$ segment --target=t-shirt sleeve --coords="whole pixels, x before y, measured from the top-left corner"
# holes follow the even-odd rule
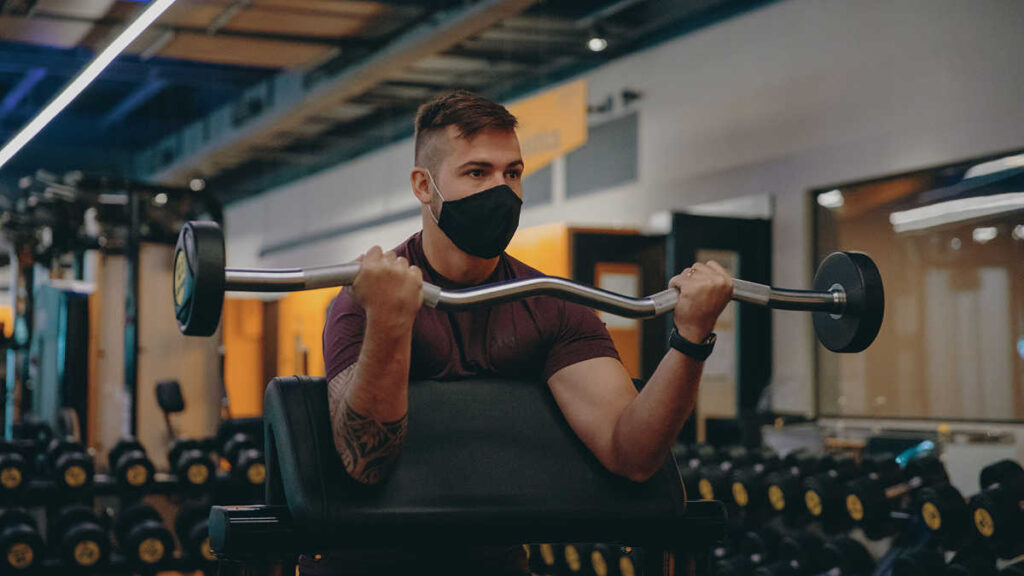
[[[593,310],[582,305],[560,300],[559,313],[559,325],[549,351],[543,372],[544,381],[548,380],[552,375],[563,368],[582,361],[600,357],[619,358],[616,348],[604,324]]]
[[[358,360],[363,341],[366,321],[365,310],[355,302],[347,289],[342,289],[329,306],[323,334],[323,351],[326,374],[328,381]]]

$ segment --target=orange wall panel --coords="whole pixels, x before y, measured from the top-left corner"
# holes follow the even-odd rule
[[[571,271],[570,244],[569,240],[570,232],[569,227],[563,223],[551,223],[518,230],[507,250],[508,254],[547,275],[568,278]]]
[[[325,371],[322,347],[322,336],[328,306],[339,291],[337,287],[293,293],[278,301],[278,352],[277,375],[303,374],[313,376],[325,376]],[[303,367],[303,355],[305,355],[307,365]]]
[[[258,299],[225,298],[222,316],[222,328],[224,352],[224,381],[230,404],[232,417],[249,417],[262,415],[263,391],[266,383],[263,379],[261,358],[263,354],[263,301]]]

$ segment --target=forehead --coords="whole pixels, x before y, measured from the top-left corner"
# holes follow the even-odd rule
[[[445,134],[449,152],[449,158],[465,161],[471,157],[497,164],[506,164],[522,160],[519,142],[514,130],[505,130],[489,129],[483,130],[467,138],[463,137],[456,126],[447,126]]]

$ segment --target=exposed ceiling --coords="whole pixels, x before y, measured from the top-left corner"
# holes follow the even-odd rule
[[[453,87],[469,88],[503,99],[556,81],[665,38],[714,22],[766,2],[755,0],[179,0],[6,168],[0,178],[8,180],[43,167],[52,171],[83,169],[177,184],[202,176],[227,200],[246,196],[349,158],[409,134],[415,106],[432,95]],[[125,0],[0,0],[0,138],[7,140],[140,10],[144,3]],[[608,49],[597,54],[586,49],[587,39],[596,34],[608,39]]]

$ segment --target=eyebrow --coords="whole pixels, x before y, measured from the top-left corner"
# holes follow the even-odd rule
[[[471,167],[488,168],[492,168],[493,164],[489,162],[483,161],[468,161],[459,166],[458,170],[460,170]],[[524,166],[524,162],[521,160],[517,160],[508,164],[505,168],[511,168],[517,166]]]

